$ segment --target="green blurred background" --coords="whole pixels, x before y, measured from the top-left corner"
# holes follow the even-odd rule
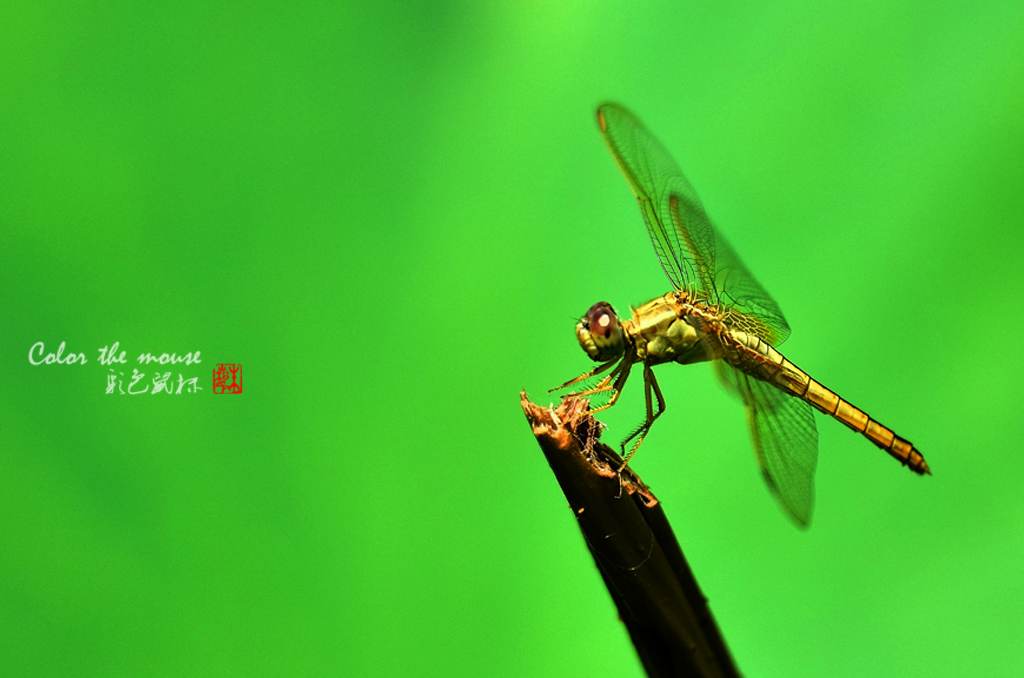
[[[598,136],[592,110],[608,98],[634,109],[681,163],[718,226],[786,312],[794,333],[783,349],[799,366],[919,445],[936,475],[917,479],[860,437],[821,417],[817,512],[807,533],[793,528],[759,479],[742,409],[703,366],[659,370],[669,409],[633,463],[663,502],[741,669],[749,676],[1008,675],[1024,664],[1024,501],[1020,351],[1024,190],[1024,4],[874,2],[863,3],[240,3],[12,2],[0,7],[0,430],[0,662],[6,675],[641,675],[641,667],[519,407],[519,389],[546,404],[547,389],[590,367],[573,336],[574,320],[598,299],[625,309],[668,291],[632,197]],[[174,369],[207,389],[195,395],[108,395],[96,350],[117,340],[127,354],[202,351],[203,365]],[[242,363],[246,388],[240,396],[212,395],[209,370],[218,362]],[[87,365],[30,366],[27,351],[37,341],[87,354]],[[642,391],[636,383],[607,420],[613,442],[641,417]]]

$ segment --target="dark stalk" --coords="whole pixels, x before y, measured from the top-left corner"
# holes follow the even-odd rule
[[[599,440],[600,426],[588,413],[588,401],[569,397],[553,410],[530,403],[523,391],[520,401],[534,434],[571,507],[589,549],[650,678],[684,677],[733,678],[739,675],[718,628],[658,500],[630,467],[617,474],[623,459]]]

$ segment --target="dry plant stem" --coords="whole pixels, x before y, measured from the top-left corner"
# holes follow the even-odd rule
[[[569,397],[553,410],[530,403],[522,392],[522,408],[583,532],[583,536],[649,676],[659,678],[671,676],[732,677],[739,675],[715,622],[657,499],[629,467],[618,473],[623,459],[610,448],[596,440],[601,428],[589,414],[587,400]]]

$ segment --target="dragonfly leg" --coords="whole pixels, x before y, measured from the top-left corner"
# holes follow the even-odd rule
[[[627,354],[612,373],[604,379],[595,387],[575,395],[584,397],[598,393],[612,391],[612,394],[606,403],[596,408],[589,409],[586,413],[591,415],[609,408],[616,403],[630,373],[633,362],[633,354]],[[614,383],[608,384],[614,376]]]
[[[621,445],[624,460],[619,470],[620,474],[626,467],[637,450],[656,419],[663,414],[666,408],[665,401],[650,365],[645,363],[644,371],[646,408],[646,418],[644,423],[632,434],[623,441]],[[625,450],[625,445],[635,438],[637,439],[627,456]],[[657,401],[657,412],[654,411],[652,399],[652,391]]]
[[[571,385],[600,374],[614,365],[617,361],[617,359],[613,359],[584,374],[577,377],[559,386],[549,389],[549,393],[565,388]],[[604,384],[607,380],[607,379],[601,382],[599,386]]]
[[[579,416],[589,416],[590,430],[585,443],[585,449],[588,456],[593,453],[593,444],[596,439],[596,428],[600,425],[592,415],[608,408],[615,404],[619,397],[631,370],[632,364],[631,356],[627,356],[615,369],[611,374],[603,379],[596,387],[574,395],[578,397],[584,397],[598,393],[612,391],[611,395],[606,403],[596,408],[589,409],[585,412],[581,412]],[[614,383],[610,383],[614,377]]]

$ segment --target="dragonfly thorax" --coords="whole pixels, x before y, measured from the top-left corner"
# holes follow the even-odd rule
[[[626,331],[635,347],[637,360],[653,365],[674,361],[686,364],[711,359],[708,350],[712,332],[706,326],[703,309],[691,303],[686,296],[678,292],[672,292],[635,308],[633,318],[626,323]]]
[[[576,332],[578,340],[581,346],[594,361],[607,361],[621,356],[625,349],[625,340],[622,325],[611,305],[606,302],[598,302],[592,306],[576,326]]]

